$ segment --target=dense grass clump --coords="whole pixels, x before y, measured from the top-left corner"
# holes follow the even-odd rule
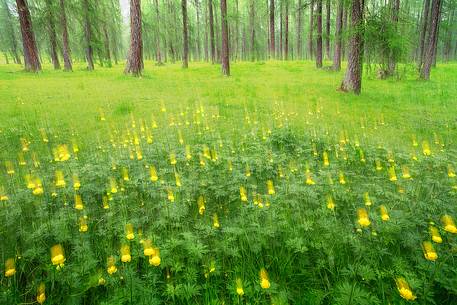
[[[428,84],[405,80],[398,82],[399,87],[415,89],[385,93],[394,97],[393,101],[369,92],[359,97],[345,95],[330,88],[339,76],[322,71],[310,73],[322,79],[324,89],[316,85],[299,63],[236,64],[233,79],[204,77],[213,67],[199,66],[185,72],[174,67],[156,68],[143,79],[128,79],[103,69],[83,79],[81,71],[58,77],[52,72],[31,76],[18,72],[0,74],[9,91],[0,91],[7,119],[1,122],[0,213],[0,253],[5,265],[1,268],[0,303],[93,304],[403,304],[413,301],[422,304],[454,304],[457,297],[457,194],[455,128],[454,113],[442,111],[442,107],[450,107],[455,101],[444,96],[456,88],[444,84],[456,76],[443,67],[443,80]],[[410,100],[415,91],[433,88],[442,88],[443,96],[414,106]],[[380,93],[392,83],[366,79],[367,87]]]

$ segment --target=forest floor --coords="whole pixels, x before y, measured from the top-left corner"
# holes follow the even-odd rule
[[[232,63],[232,77],[226,79],[220,75],[220,66],[203,63],[192,63],[188,70],[182,70],[179,63],[157,67],[151,62],[146,62],[144,76],[139,79],[123,75],[122,64],[111,68],[98,68],[93,72],[86,72],[83,65],[78,65],[73,73],[53,71],[49,65],[39,75],[23,73],[20,66],[10,65],[0,65],[0,106],[2,118],[0,125],[2,129],[19,125],[51,124],[58,129],[77,126],[81,133],[91,133],[101,107],[108,116],[121,118],[131,113],[140,117],[157,109],[157,103],[164,103],[171,109],[181,110],[197,101],[209,106],[216,106],[221,116],[230,121],[237,121],[243,118],[245,109],[253,109],[260,115],[268,115],[279,106],[286,112],[294,113],[299,118],[293,120],[293,126],[322,129],[335,132],[339,130],[363,130],[367,126],[385,123],[383,130],[375,128],[369,139],[398,146],[411,143],[406,139],[414,134],[432,136],[434,130],[446,131],[457,136],[457,63],[439,65],[432,73],[432,80],[428,82],[417,80],[413,66],[402,67],[402,80],[377,80],[374,72],[364,74],[362,95],[358,96],[337,91],[344,73],[316,69],[313,62],[274,62]]]

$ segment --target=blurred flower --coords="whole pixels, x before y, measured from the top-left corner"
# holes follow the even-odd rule
[[[387,209],[384,205],[381,205],[380,207],[380,211],[381,219],[384,221],[388,221],[390,219]]]
[[[438,229],[435,227],[431,225],[430,227],[429,225],[429,231],[433,241],[436,243],[442,243],[442,238],[440,234]]]
[[[81,216],[79,219],[79,232],[83,233],[88,231],[87,216]]]
[[[449,215],[445,215],[443,216],[442,216],[441,220],[444,226],[444,230],[450,233],[457,234],[457,228],[454,222],[452,217]]]
[[[114,256],[109,256],[107,260],[107,270],[108,274],[112,275],[113,274],[117,272],[117,269],[115,264],[116,262],[116,260]]]
[[[52,246],[50,251],[51,253],[51,260],[52,264],[56,266],[61,267],[63,266],[65,261],[64,250],[61,244],[57,244],[53,246]]]
[[[39,304],[43,304],[44,303],[46,299],[45,290],[45,285],[44,283],[40,283],[40,285],[38,286],[36,299]]]
[[[364,208],[359,208],[357,211],[358,218],[358,222],[360,226],[364,227],[368,227],[369,226],[371,222],[370,222],[367,210]]]
[[[160,251],[159,248],[154,248],[154,255],[150,256],[149,261],[150,265],[156,266],[156,267],[160,265],[161,261],[160,255]]]
[[[201,195],[200,195],[197,201],[199,214],[202,215],[204,214],[205,210],[205,200],[203,196]]]
[[[247,196],[247,192],[245,187],[244,186],[240,186],[240,193],[241,201],[246,202],[248,201]]]
[[[439,257],[433,247],[432,243],[429,241],[425,241],[422,243],[423,253],[424,251],[424,256],[427,260],[434,261]]]
[[[275,189],[273,183],[273,181],[272,180],[268,180],[267,183],[267,190],[269,195],[274,195],[275,193]]]
[[[262,289],[266,289],[270,288],[270,283],[267,271],[263,268],[260,271],[260,285]]]
[[[127,223],[125,226],[125,230],[126,238],[129,240],[133,240],[135,237],[133,225],[131,223]]]
[[[5,277],[9,277],[13,276],[16,272],[15,263],[15,259],[13,258],[8,258],[5,262]]]
[[[83,210],[84,208],[84,206],[81,195],[79,194],[75,194],[74,199],[75,205],[75,209],[79,210]]]
[[[416,299],[416,296],[414,296],[412,291],[409,285],[403,277],[400,277],[396,279],[396,285],[401,297],[409,301],[412,301]]]
[[[124,263],[130,262],[131,261],[130,246],[126,244],[125,244],[121,246],[121,251],[120,249],[121,255],[121,261]]]
[[[236,281],[236,292],[239,296],[243,296],[244,295],[244,291],[241,278],[237,278]]]

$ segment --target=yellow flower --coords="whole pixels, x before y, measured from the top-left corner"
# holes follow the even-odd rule
[[[181,187],[182,186],[180,177],[178,173],[176,171],[175,173],[175,182],[177,187]]]
[[[306,184],[309,185],[314,185],[315,183],[312,178],[311,172],[308,169],[305,174],[306,178]]]
[[[440,234],[438,229],[436,227],[432,226],[430,226],[429,229],[430,234],[432,238],[432,242],[433,241],[436,243],[442,243],[442,238]]]
[[[381,219],[384,221],[388,221],[390,219],[387,209],[384,205],[381,205],[380,208]]]
[[[186,145],[185,150],[186,160],[190,161],[192,158],[191,149],[190,145]]]
[[[149,259],[150,266],[151,265],[156,266],[156,267],[160,265],[161,261],[160,254],[160,249],[158,248],[154,248],[154,255],[152,255]]]
[[[345,185],[346,183],[345,177],[343,172],[341,170],[339,173],[339,182],[341,185]]]
[[[409,285],[403,277],[400,277],[396,279],[396,285],[401,297],[409,301],[412,301],[416,299],[416,296],[414,296],[412,291]]]
[[[137,160],[141,161],[143,158],[143,156],[141,148],[138,144],[137,146],[136,144],[135,149]]]
[[[158,181],[158,177],[156,167],[153,165],[151,165],[150,168],[150,179],[153,183],[154,182]]]
[[[108,196],[104,195],[102,198],[103,206],[104,209],[109,209],[109,205],[108,200],[109,202]]]
[[[383,168],[380,160],[378,159],[376,159],[375,162],[375,167],[377,171],[381,171]]]
[[[130,246],[126,244],[124,245],[122,245],[121,248],[120,253],[121,251],[121,261],[124,263],[130,262],[131,261]]]
[[[457,234],[457,228],[454,222],[452,217],[449,215],[445,215],[443,216],[442,216],[441,220],[444,226],[444,230],[450,233]]]
[[[64,179],[64,173],[60,170],[56,170],[55,175],[55,186],[58,187],[65,187],[66,185],[66,183]]]
[[[329,159],[328,154],[325,150],[323,153],[323,163],[324,167],[330,166],[329,165]]]
[[[125,230],[126,238],[129,240],[133,240],[135,237],[133,225],[129,223],[128,222],[125,226]]]
[[[79,194],[75,194],[74,198],[75,204],[75,209],[79,210],[83,210],[84,208],[84,206],[81,195]]]
[[[123,169],[122,167],[122,176],[124,181],[128,181],[130,180],[129,177],[128,169],[124,167]]]
[[[115,266],[116,261],[115,257],[111,256],[107,258],[107,270],[108,274],[112,275],[113,274],[117,272],[116,264]]]
[[[250,177],[251,176],[251,172],[250,167],[247,163],[245,169],[245,175],[246,177]]]
[[[117,193],[118,189],[117,183],[115,178],[111,177],[110,180],[110,193],[114,194]]]
[[[389,180],[393,182],[397,181],[397,175],[396,177],[395,167],[393,165],[388,168]]]
[[[241,278],[237,278],[236,281],[236,292],[239,296],[243,296],[244,295],[244,291]]]
[[[358,218],[358,222],[360,226],[364,227],[368,227],[369,226],[371,222],[370,222],[368,213],[366,209],[364,208],[359,208],[357,211]]]
[[[335,204],[332,196],[330,195],[328,195],[327,198],[327,208],[331,210],[334,210],[335,206]]]
[[[79,189],[81,186],[80,180],[77,174],[74,174],[73,177],[73,187],[75,191],[79,190]]]
[[[211,156],[209,148],[207,145],[204,145],[203,148],[203,156],[207,159],[211,159]]]
[[[269,195],[274,195],[275,193],[275,189],[273,183],[273,181],[272,180],[268,180],[267,183],[267,190]]]
[[[101,276],[98,280],[98,285],[101,286],[105,285],[106,282],[104,278],[102,277]]]
[[[62,267],[65,261],[64,250],[61,244],[57,244],[53,246],[52,246],[50,251],[51,253],[51,261],[53,265]]]
[[[427,140],[424,140],[422,143],[423,154],[426,156],[430,156],[431,155],[431,151],[430,146]]]
[[[365,192],[364,195],[364,202],[366,206],[370,206],[372,205],[372,201],[371,200],[368,192]]]
[[[453,178],[456,177],[456,173],[455,170],[451,164],[449,164],[448,167],[448,176],[449,178]]]
[[[9,200],[9,198],[5,191],[4,187],[0,185],[0,201],[5,201]]]
[[[247,192],[245,187],[244,186],[240,186],[240,193],[241,201],[246,202],[248,201],[247,196]]]
[[[55,156],[56,161],[60,161],[61,162],[66,161],[70,159],[70,154],[69,152],[68,147],[66,144],[62,144],[57,146]]]
[[[427,260],[434,261],[438,258],[437,252],[435,251],[431,242],[429,241],[425,241],[422,243],[423,253],[424,251],[424,256]]]
[[[148,239],[147,239],[143,241],[143,252],[145,256],[151,256],[155,255],[155,250],[152,245],[152,241]]]
[[[177,164],[176,156],[175,153],[170,153],[169,160],[170,158],[170,164],[173,165]]]
[[[215,213],[213,216],[213,228],[217,229],[220,227],[219,218],[218,220],[218,215]]]
[[[409,168],[405,165],[403,165],[402,168],[402,178],[406,179],[410,179],[411,177],[409,170]]]
[[[83,216],[79,218],[79,232],[83,233],[88,231],[87,216]]]
[[[167,197],[170,202],[174,202],[175,200],[174,194],[173,193],[171,189],[167,189]]]
[[[37,296],[36,299],[39,304],[43,304],[44,303],[46,299],[45,290],[45,285],[46,284],[42,283],[38,286],[37,292]]]
[[[5,262],[5,277],[9,277],[13,276],[16,272],[15,266],[15,262],[14,258],[8,258]]]
[[[40,178],[36,177],[34,180],[34,187],[33,192],[32,190],[33,195],[42,195],[44,192],[43,185],[42,187],[42,182]]]
[[[205,200],[203,196],[201,195],[200,195],[197,201],[199,214],[202,215],[204,214],[205,210]]]
[[[260,285],[262,289],[266,289],[270,288],[270,283],[267,271],[263,268],[260,271]]]

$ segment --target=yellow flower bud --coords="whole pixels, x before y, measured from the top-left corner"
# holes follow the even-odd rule
[[[50,251],[51,253],[51,260],[52,264],[58,266],[62,266],[66,260],[64,254],[64,250],[61,244],[57,244],[53,246],[52,246]]]
[[[120,253],[121,251],[121,261],[124,263],[130,262],[131,261],[130,246],[126,244],[124,245],[122,245],[121,248]]]
[[[416,299],[416,296],[414,296],[412,291],[409,285],[403,277],[400,277],[396,279],[396,285],[401,297],[409,301],[412,301]]]
[[[15,262],[14,258],[8,258],[5,262],[5,277],[9,277],[13,276],[16,272],[15,266]]]
[[[434,261],[438,258],[438,256],[431,242],[429,241],[425,241],[422,243],[423,253],[424,251],[424,256],[427,260]]]
[[[359,208],[357,211],[358,218],[358,222],[360,226],[364,227],[368,227],[369,226],[371,222],[370,222],[368,213],[366,209],[364,208]]]

